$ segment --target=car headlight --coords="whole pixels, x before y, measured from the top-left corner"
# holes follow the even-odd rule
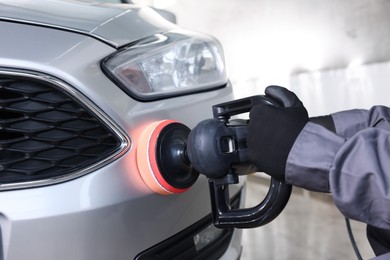
[[[157,34],[142,40],[130,46],[125,47],[113,55],[104,60],[102,64],[103,69],[108,75],[112,79],[129,94],[137,99],[146,101],[208,90],[224,86],[227,82],[227,77],[226,73],[222,48],[217,40],[209,36],[200,34],[171,31],[163,34]]]

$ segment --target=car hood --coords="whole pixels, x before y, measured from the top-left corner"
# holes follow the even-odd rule
[[[41,0],[37,1],[19,0],[0,0],[0,21],[20,22],[39,26],[43,26],[85,34],[98,39],[116,48],[150,35],[173,29],[175,25],[167,21],[150,8],[124,4],[107,4],[88,1],[60,0]]]

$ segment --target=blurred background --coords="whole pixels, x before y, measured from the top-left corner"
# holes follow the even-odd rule
[[[281,0],[277,1],[261,0],[247,0],[237,1],[231,0],[197,1],[181,0],[162,7],[176,13],[178,24],[184,27],[208,33],[218,38],[224,46],[229,75],[238,97],[261,93],[267,85],[277,84],[290,88],[300,95],[312,116],[356,107],[367,108],[374,104],[384,104],[389,103],[390,88],[387,87],[390,55],[390,2],[385,0],[372,1],[368,0],[330,0],[326,1],[314,0]],[[167,3],[170,1],[155,1],[155,5],[161,2]]]
[[[277,1],[265,0],[215,0],[211,1],[201,0],[151,0],[147,1],[135,0],[136,4],[145,4],[171,11],[176,15],[177,23],[182,27],[210,34],[218,38],[224,47],[229,76],[237,98],[257,94],[262,94],[266,86],[273,84],[284,86],[297,93],[309,111],[310,116],[322,115],[342,110],[357,108],[367,108],[380,104],[390,106],[390,41],[390,1],[382,0],[330,0],[326,1],[314,0],[281,0]],[[335,207],[329,194],[321,194],[295,189],[287,207],[280,217],[268,225],[252,230],[245,230],[243,241],[244,249],[242,259],[357,259],[348,237],[344,218]],[[248,204],[257,203],[267,189],[268,180],[264,175],[248,176]],[[365,236],[365,225],[352,221],[353,230],[358,247],[364,259],[368,259],[374,256]]]

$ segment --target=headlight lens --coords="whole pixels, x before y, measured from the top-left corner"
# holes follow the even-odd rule
[[[207,90],[223,86],[227,83],[227,78],[224,61],[222,48],[216,39],[211,37],[199,34],[178,32],[170,32],[162,34],[158,34],[143,40],[134,45],[126,47],[112,56],[103,61],[103,67],[105,71],[113,79],[128,93],[138,99],[145,100],[151,100]]]

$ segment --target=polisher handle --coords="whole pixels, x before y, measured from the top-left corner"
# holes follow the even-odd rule
[[[213,113],[214,118],[227,122],[230,118],[232,116],[248,112],[250,111],[252,107],[258,104],[267,104],[276,106],[280,106],[281,104],[275,100],[271,98],[264,95],[256,95],[248,97],[239,99],[224,103],[221,103],[212,107]]]
[[[288,202],[292,190],[292,186],[285,183],[274,178],[272,178],[268,192],[264,199],[256,206],[248,208],[231,209],[229,191],[228,185],[238,183],[238,176],[234,174],[229,174],[219,179],[209,179],[209,185],[211,200],[212,214],[214,225],[219,228],[255,228],[267,224],[276,218],[282,211]]]
[[[209,179],[209,184],[214,224],[218,228],[252,228],[264,225],[275,219],[281,212],[287,204],[291,194],[292,186],[287,184],[283,181],[273,178],[271,180],[269,190],[265,198],[256,206],[249,208],[232,209],[229,198],[230,198],[228,185],[238,183],[238,177],[233,167],[223,176]],[[261,104],[267,104],[281,107],[280,103],[273,99],[263,95],[258,95],[220,104],[213,106],[213,112],[214,118],[228,124],[231,116],[249,112],[254,105]],[[247,156],[240,156],[241,159]]]

